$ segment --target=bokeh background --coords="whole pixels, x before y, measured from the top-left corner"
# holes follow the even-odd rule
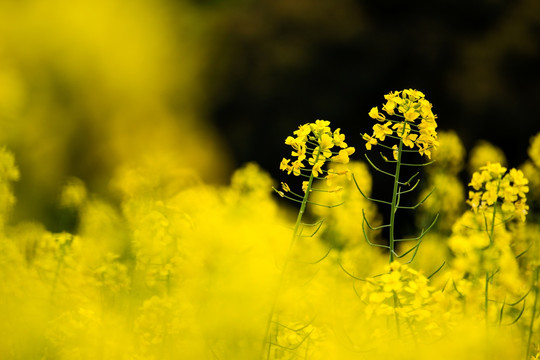
[[[82,179],[92,192],[114,199],[115,193],[111,181],[123,169],[141,166],[158,174],[192,170],[210,184],[226,184],[232,171],[246,162],[255,161],[279,179],[278,164],[287,151],[282,140],[301,124],[319,119],[331,120],[334,127],[341,127],[350,145],[362,149],[361,132],[372,131],[367,113],[373,106],[382,105],[383,95],[394,89],[415,88],[423,91],[434,106],[440,129],[455,129],[468,149],[483,138],[504,149],[510,165],[517,166],[526,159],[530,136],[539,131],[536,107],[540,100],[540,2],[536,0],[497,0],[417,2],[394,1],[234,0],[179,1],[167,0],[76,0],[0,0],[0,143],[14,152],[22,174],[15,191],[18,201],[14,215],[16,220],[39,220],[54,232],[67,225],[59,223],[58,195],[61,187],[71,175]]]

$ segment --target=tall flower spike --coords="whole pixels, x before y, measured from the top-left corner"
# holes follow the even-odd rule
[[[525,194],[529,192],[528,181],[521,170],[513,169],[509,171],[499,163],[488,163],[487,165],[480,167],[479,171],[473,173],[470,183],[468,185],[475,191],[469,191],[469,198],[467,202],[471,207],[474,212],[501,211],[503,215],[510,216],[514,216],[525,222],[529,207],[526,203],[527,199]]]
[[[471,181],[468,185],[474,190],[469,192],[469,196],[467,202],[471,207],[474,214],[481,214],[485,228],[479,229],[487,234],[489,241],[487,245],[483,246],[479,249],[483,254],[497,246],[495,239],[496,232],[495,228],[514,217],[519,219],[524,222],[529,208],[526,202],[526,194],[529,190],[528,185],[528,181],[524,176],[521,170],[512,169],[509,171],[499,163],[489,163],[480,167],[479,171],[473,173]],[[484,266],[485,275],[484,290],[484,307],[486,324],[488,325],[490,301],[489,291],[490,283],[493,283],[493,279],[500,269],[493,269],[488,266]],[[482,255],[478,258],[483,261],[490,257]],[[503,219],[499,220],[498,215],[502,215]]]
[[[410,261],[413,260],[424,236],[436,222],[438,214],[427,229],[423,230],[417,238],[395,239],[395,218],[397,210],[404,209],[414,209],[424,202],[431,193],[414,206],[403,206],[400,202],[402,195],[412,191],[418,185],[419,179],[412,185],[412,180],[417,176],[418,172],[405,181],[400,178],[400,171],[403,166],[411,167],[427,165],[431,163],[406,163],[402,161],[404,153],[418,153],[431,159],[431,153],[438,147],[436,115],[433,114],[431,103],[425,99],[425,95],[417,90],[407,89],[402,91],[394,91],[384,96],[386,102],[381,108],[388,116],[379,112],[377,107],[373,107],[368,113],[369,117],[379,122],[372,126],[372,136],[367,133],[362,134],[367,151],[372,150],[374,146],[380,146],[382,150],[389,153],[386,157],[381,151],[381,158],[390,165],[391,171],[383,170],[374,163],[366,153],[366,158],[372,167],[386,176],[391,176],[394,182],[391,201],[366,197],[358,185],[358,189],[366,199],[385,205],[390,207],[390,223],[377,227],[372,227],[364,216],[363,223],[364,235],[368,243],[374,246],[382,247],[388,250],[390,263],[399,258],[412,254]],[[389,240],[388,245],[381,245],[370,242],[365,229],[366,224],[369,229],[374,230],[389,228]],[[414,241],[414,245],[399,255],[396,250],[396,242]]]
[[[291,155],[297,159],[283,158],[280,164],[280,170],[285,171],[289,175],[299,176],[308,179],[302,182],[302,191],[294,192],[287,183],[282,183],[282,190],[274,189],[278,195],[300,204],[300,208],[294,228],[290,245],[281,273],[281,279],[286,272],[294,245],[300,237],[305,236],[302,232],[305,227],[315,227],[315,231],[309,236],[313,236],[322,225],[322,221],[312,224],[302,224],[302,218],[308,204],[325,207],[334,207],[341,204],[329,205],[319,204],[309,200],[312,191],[325,192],[336,192],[341,190],[340,186],[330,185],[339,177],[348,175],[348,171],[342,171],[338,172],[324,169],[326,163],[333,162],[344,164],[349,163],[349,156],[355,152],[354,147],[348,147],[345,141],[345,135],[340,133],[340,128],[332,132],[329,121],[323,120],[316,120],[315,122],[302,125],[290,136],[286,137],[285,144],[293,148]],[[266,354],[270,354],[272,346],[281,346],[270,341],[271,324],[274,320],[274,309],[283,285],[281,280],[275,294],[274,304],[267,320],[266,329],[261,350],[261,358]],[[329,189],[316,189],[312,187],[314,179],[326,179]]]

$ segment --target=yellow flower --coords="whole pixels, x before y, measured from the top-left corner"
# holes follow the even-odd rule
[[[332,155],[331,150],[331,149],[334,145],[333,138],[327,134],[323,133],[319,139],[319,151],[322,152],[322,156],[324,156],[324,158],[328,158]]]
[[[299,138],[295,138],[291,136],[288,136],[285,140],[285,144],[288,145],[292,146],[295,149],[299,148],[300,146],[305,145],[306,139],[306,138],[303,139]]]
[[[373,125],[374,135],[378,140],[384,141],[386,137],[386,135],[390,135],[394,132],[388,127],[392,124],[391,122],[387,122],[387,123],[383,125],[377,124]]]
[[[483,195],[479,192],[475,192],[469,191],[469,198],[466,202],[470,205],[474,212],[476,212],[478,209],[480,205],[481,199],[481,195]]]
[[[392,295],[387,293],[381,292],[371,292],[373,293],[369,294],[369,302],[372,303],[378,304],[382,303],[385,299],[391,296]]]
[[[503,174],[507,172],[507,168],[503,167],[500,163],[488,163],[484,166],[480,167],[480,170],[485,170],[491,173],[493,177],[498,177]]]
[[[467,185],[473,187],[474,189],[478,191],[479,190],[482,188],[484,181],[484,177],[480,174],[482,173],[475,172],[472,177],[471,182]]]
[[[311,128],[311,130],[316,137],[320,137],[323,134],[331,132],[330,129],[329,124],[330,126],[330,121],[322,120],[317,120],[313,123],[309,124]]]
[[[515,211],[515,206],[513,202],[511,201],[504,201],[501,207],[502,211],[505,212],[510,213],[514,213]]]
[[[392,128],[395,129],[397,135],[401,137],[407,136],[410,132],[411,130],[411,126],[409,123],[401,122],[393,125]]]
[[[504,152],[500,149],[489,143],[484,141],[480,141],[471,149],[469,159],[469,169],[470,173],[475,171],[484,165],[489,162],[497,162],[504,166],[507,162]]]
[[[355,148],[353,147],[348,147],[350,148],[340,150],[338,154],[338,155],[335,156],[331,158],[332,161],[345,164],[349,162],[349,156],[353,154],[355,150]]]
[[[498,195],[497,190],[498,190],[498,186],[496,182],[488,182],[485,186],[485,191],[482,195],[482,200],[486,201],[487,205],[490,206],[494,204],[497,200],[498,199]]]
[[[433,120],[436,118],[435,117],[432,112],[432,104],[428,101],[424,99],[419,99],[418,102],[420,106],[420,108],[419,106],[421,116],[425,119]]]
[[[417,119],[420,114],[414,109],[413,108],[409,108],[403,115],[405,118],[405,120],[412,122]]]
[[[393,145],[392,150],[393,148],[393,154],[394,160],[398,160],[398,149],[397,145]]]
[[[297,136],[297,138],[303,140],[301,141],[305,141],[305,140],[311,131],[311,128],[309,124],[305,124],[298,127],[300,128],[292,133]]]
[[[304,193],[307,191],[309,183],[308,181],[303,181],[302,184],[302,189]]]
[[[368,114],[370,117],[379,121],[383,121],[385,120],[385,116],[383,114],[379,112],[377,107],[373,107]]]
[[[412,89],[407,89],[409,90],[403,90],[403,94],[407,95],[412,101],[415,101],[421,98],[423,98],[426,96],[420,91]]]
[[[515,169],[511,169],[509,173],[509,175],[513,182],[519,196],[523,198],[525,197],[525,192],[526,194],[529,190],[528,184],[529,182],[527,178],[525,178],[524,173],[520,170]]]
[[[520,170],[511,169],[508,173],[506,168],[499,163],[489,163],[479,168],[480,172],[474,172],[471,181],[468,185],[474,188],[478,192],[469,192],[469,200],[466,202],[472,207],[475,212],[479,209],[485,211],[489,207],[494,206],[499,203],[503,212],[508,213],[513,213],[524,221],[529,208],[526,204],[526,193],[529,189],[527,185],[528,181]],[[479,200],[482,203],[478,204]]]
[[[298,160],[292,163],[292,169],[293,175],[298,176],[301,174],[301,168],[303,168],[305,167],[303,163],[299,160]],[[287,173],[290,174],[290,172]]]
[[[388,101],[385,105],[383,105],[382,109],[390,115],[394,115],[395,113],[395,111],[396,103],[392,101]]]
[[[324,165],[324,161],[318,161],[317,163],[313,164],[312,171],[313,176],[317,177],[320,174],[322,174],[322,166]]]
[[[518,217],[519,215],[520,220],[524,222],[528,213],[529,207],[526,203],[526,202],[525,198],[514,203],[515,209],[515,213]]]
[[[377,145],[378,142],[377,139],[376,139],[371,136],[369,136],[366,132],[364,135],[363,133],[363,138],[366,142],[366,144],[365,145],[367,150],[371,150],[372,149],[372,145]]]
[[[289,185],[283,182],[281,182],[282,188],[284,192],[290,192],[290,187],[288,186]]]
[[[418,137],[418,135],[416,134],[411,134],[408,134],[402,137],[403,144],[408,147],[413,148]]]
[[[334,131],[333,136],[333,141],[335,146],[338,146],[342,148],[346,148],[347,146],[347,144],[343,141],[345,140],[345,136],[344,134],[340,134],[340,128],[338,128]]]
[[[501,186],[502,188],[502,198],[503,198],[505,202],[509,202],[511,203],[517,200],[518,200],[518,189],[512,186],[507,185],[509,186]]]
[[[424,143],[421,144],[424,146],[420,147],[419,151],[420,155],[426,155],[430,160],[431,158],[431,154],[430,147],[425,145]]]
[[[403,100],[399,97],[400,91],[396,91],[394,92],[390,92],[389,94],[385,95],[384,96],[387,101],[387,103],[383,106],[383,110],[389,114],[390,115],[394,115],[396,106],[401,104]]]
[[[383,286],[383,290],[388,293],[390,293],[393,291],[400,291],[403,286],[403,284],[401,280],[401,273],[398,271],[392,271],[391,273],[385,274],[381,276],[381,281],[384,285]]]
[[[289,172],[290,175],[290,170],[291,166],[289,165],[290,159],[283,158],[280,164],[280,170],[287,171]]]
[[[299,162],[300,161],[303,161],[306,157],[306,146],[304,145],[300,145],[294,150],[296,151],[292,151],[291,155],[294,156],[298,157]],[[294,146],[293,147],[294,149]]]

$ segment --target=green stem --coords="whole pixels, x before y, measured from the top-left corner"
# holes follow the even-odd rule
[[[490,272],[486,271],[485,278],[485,295],[484,302],[485,312],[485,316],[486,328],[488,325],[488,302],[489,284],[489,273]]]
[[[281,272],[276,291],[266,325],[260,357],[262,360],[266,351],[266,359],[270,359],[271,347],[271,341],[269,340],[270,330],[277,304],[278,298],[283,286],[284,279],[290,260],[291,255],[295,244],[301,233],[300,229],[302,222],[301,222],[307,206],[310,193],[311,193],[311,189],[314,178],[313,172],[311,172],[308,183],[295,224],[292,237],[285,257],[285,261]],[[319,158],[320,152],[318,150],[314,164],[316,164]]]
[[[489,303],[488,305],[489,299],[489,282],[490,278],[489,271],[486,271],[485,278],[485,297],[484,301],[485,311],[485,318],[486,326],[488,326],[488,309]],[[489,238],[489,242],[488,249],[492,246],[494,242],[494,231],[496,216],[497,202],[493,206],[493,214],[491,220],[491,224],[490,229],[486,228],[486,232],[488,233]],[[497,186],[497,194],[500,186],[500,179]],[[486,226],[487,228],[487,223]]]
[[[536,310],[538,302],[539,288],[538,289],[539,273],[540,267],[536,267],[534,272],[533,283],[532,285],[534,290],[534,301],[531,319],[529,326],[528,335],[527,345],[525,357],[526,360],[529,359],[530,350],[533,331],[534,327],[534,323],[536,315]]]
[[[390,219],[389,242],[389,252],[390,250],[389,259],[390,264],[394,261],[395,245],[394,228],[395,230],[395,214],[397,210],[397,196],[400,171],[401,163],[402,151],[403,143],[400,137],[400,140],[398,150],[398,158],[396,164],[396,169],[394,177],[394,184],[392,197]]]

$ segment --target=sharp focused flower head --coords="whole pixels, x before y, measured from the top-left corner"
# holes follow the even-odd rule
[[[345,142],[345,136],[339,128],[334,131],[331,130],[329,121],[323,120],[316,120],[315,122],[302,125],[292,133],[296,136],[288,136],[284,142],[293,148],[291,155],[296,158],[292,160],[285,158],[280,162],[280,169],[296,176],[303,176],[308,178],[312,176],[316,178],[322,177],[328,180],[338,175],[330,174],[323,168],[326,162],[333,162],[345,164],[349,162],[349,156],[355,152],[355,148],[348,146]],[[383,126],[388,126],[392,123],[388,123]]]
[[[370,110],[369,116],[384,124],[377,123],[373,127],[373,133],[371,136],[365,132],[362,137],[366,142],[366,149],[371,150],[372,146],[376,145],[384,141],[388,137],[402,141],[404,145],[412,149],[416,146],[420,154],[431,158],[432,151],[438,147],[437,134],[436,130],[437,124],[435,120],[438,117],[432,113],[432,104],[426,100],[424,94],[417,90],[409,89],[407,90],[391,92],[384,96],[387,102],[382,106],[382,110],[394,118],[388,118],[375,107]]]

